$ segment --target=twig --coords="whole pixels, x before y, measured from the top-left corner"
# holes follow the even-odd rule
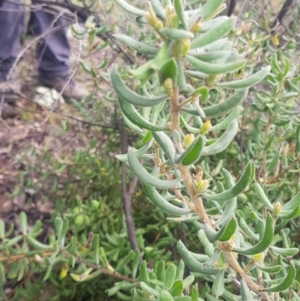
[[[129,239],[132,250],[138,250],[139,248],[136,235],[134,220],[132,215],[131,206],[131,200],[137,184],[138,179],[135,175],[131,180],[128,189],[126,183],[126,177],[127,179],[126,172],[127,168],[125,162],[122,162],[121,167],[122,179],[122,183],[121,190],[124,212],[125,212],[126,224],[128,239]],[[128,137],[126,132],[122,121],[118,114],[117,106],[115,104],[115,118],[118,130],[120,134],[122,154],[126,153],[128,148]]]

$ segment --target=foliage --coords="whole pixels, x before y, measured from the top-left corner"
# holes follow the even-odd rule
[[[116,133],[115,112],[111,104],[104,108],[100,101],[74,105],[89,126],[84,130],[84,124],[65,122],[62,134],[80,130],[89,134],[77,138],[70,156],[59,158],[47,150],[36,167],[34,152],[22,158],[26,167],[14,192],[14,197],[26,191],[34,191],[32,201],[41,197],[45,201],[55,201],[54,214],[47,235],[40,220],[32,223],[29,212],[19,214],[19,229],[10,228],[0,220],[1,255],[0,276],[2,286],[0,291],[2,299],[27,300],[37,298],[51,300],[235,300],[298,300],[300,262],[297,258],[299,243],[299,180],[300,121],[298,117],[299,69],[294,60],[297,17],[286,37],[271,33],[269,15],[255,21],[255,12],[248,12],[241,18],[246,22],[253,20],[252,28],[248,23],[239,23],[234,19],[219,15],[225,7],[222,0],[206,1],[152,0],[143,5],[134,5],[124,0],[114,0],[121,11],[122,26],[116,26],[113,38],[117,45],[124,45],[117,61],[121,66],[113,65],[110,74],[104,71],[111,67],[108,57],[96,64],[92,54],[107,47],[112,42],[97,40],[109,35],[112,28],[105,22],[98,27],[94,17],[87,19],[84,29],[74,25],[72,32],[80,40],[87,38],[86,48],[91,61],[83,60],[80,65],[92,78],[96,87],[110,103],[118,102],[129,135],[130,147],[127,154],[116,155],[118,160],[126,163],[141,182],[132,200],[132,205],[139,250],[131,251],[128,240],[120,193],[120,163],[113,159],[114,154],[120,152],[120,135]],[[120,60],[121,56],[125,61],[133,57],[135,62],[129,66]],[[91,127],[95,125],[105,125],[98,131]],[[99,79],[107,84],[98,85]],[[111,15],[111,5],[106,14]]]
[[[289,138],[297,143],[298,113],[295,109],[295,97],[299,96],[297,85],[297,67],[291,68],[289,60],[281,53],[274,54],[268,59],[272,67],[257,68],[260,58],[254,55],[254,59],[245,59],[245,51],[251,52],[251,44],[244,38],[247,33],[242,30],[233,30],[235,20],[224,17],[215,17],[224,7],[221,1],[211,1],[196,10],[191,3],[185,8],[184,2],[175,0],[173,4],[169,1],[152,1],[146,3],[146,10],[134,7],[123,1],[117,0],[119,6],[137,17],[136,22],[142,22],[143,18],[153,30],[143,43],[125,35],[115,35],[118,40],[139,53],[149,56],[149,61],[136,68],[119,72],[115,65],[111,71],[111,80],[127,125],[143,137],[144,145],[139,149],[129,148],[127,157],[122,156],[118,159],[125,160],[142,183],[147,200],[170,215],[170,219],[186,222],[191,221],[199,228],[198,236],[204,252],[200,254],[191,253],[182,241],[177,242],[178,251],[188,267],[207,283],[213,283],[204,296],[208,300],[234,300],[271,300],[297,298],[298,283],[294,282],[299,262],[291,258],[298,253],[298,249],[288,238],[291,230],[288,226],[299,214],[298,182],[290,171],[298,162],[293,149],[288,160],[288,151],[282,152],[279,146]],[[246,115],[241,134],[249,135],[239,160],[231,145],[239,131],[238,118],[242,112],[241,105],[248,95],[253,98],[250,106],[264,114],[258,116],[250,133],[246,128],[256,115]],[[150,287],[141,284],[134,296],[135,300],[151,299],[168,300],[177,300],[174,294],[165,294],[163,288],[154,281]],[[256,94],[252,87],[260,83],[265,88]],[[232,286],[238,287],[241,297],[235,295]],[[229,160],[234,167],[230,170],[224,169]],[[198,300],[186,296],[182,291],[183,300]],[[274,172],[275,165],[281,172]],[[286,173],[292,179],[287,182]]]

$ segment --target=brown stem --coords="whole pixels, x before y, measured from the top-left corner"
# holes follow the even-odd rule
[[[178,131],[179,129],[179,89],[178,87],[174,85],[173,91],[173,95],[171,98],[171,128],[172,132],[174,131]]]
[[[262,293],[262,287],[249,278],[247,274],[244,273],[244,271],[238,262],[234,252],[228,249],[226,243],[216,242],[219,249],[225,257],[231,269],[234,270],[237,275],[244,278],[249,288],[255,292],[261,294],[262,300],[268,301],[270,299],[266,293]],[[193,203],[202,223],[208,223],[212,226],[211,222],[208,217],[203,204],[201,197],[197,193],[194,185],[192,176],[188,168],[181,164],[177,164],[182,177],[184,183],[190,197]],[[173,95],[171,98],[171,131],[179,131],[179,90],[177,86],[173,90]]]
[[[131,206],[131,200],[138,180],[136,176],[133,177],[127,190],[126,179],[127,179],[126,172],[127,166],[126,168],[126,163],[122,162],[121,170],[122,174],[122,182],[121,191],[124,211],[125,213],[127,233],[128,237],[132,250],[138,250],[139,248],[136,235],[134,220],[132,215]],[[119,116],[115,105],[115,118],[119,132],[120,133],[122,153],[127,153],[128,145],[128,138],[122,121]]]

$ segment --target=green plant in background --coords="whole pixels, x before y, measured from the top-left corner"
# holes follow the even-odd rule
[[[284,227],[299,214],[300,197],[295,188],[287,197],[277,200],[268,197],[269,192],[261,184],[266,184],[256,173],[260,158],[249,160],[244,169],[232,171],[221,169],[222,163],[209,159],[218,156],[225,160],[228,154],[226,150],[239,131],[238,118],[241,114],[243,102],[249,93],[248,89],[266,79],[271,80],[270,67],[265,67],[253,73],[253,63],[244,58],[243,54],[227,36],[234,33],[234,19],[225,17],[214,17],[225,8],[221,0],[209,1],[199,8],[190,3],[186,7],[181,0],[146,2],[146,11],[135,7],[122,0],[116,0],[118,6],[137,17],[136,21],[146,23],[151,27],[153,33],[149,33],[151,44],[145,44],[125,35],[115,35],[117,39],[140,54],[149,55],[149,60],[139,67],[121,72],[114,66],[111,73],[111,81],[118,97],[119,103],[127,125],[142,136],[144,144],[140,149],[129,147],[127,156],[122,155],[118,158],[127,162],[142,184],[147,200],[171,216],[181,216],[176,220],[193,222],[199,229],[198,236],[203,252],[199,254],[192,253],[182,241],[178,241],[177,249],[187,266],[209,286],[202,298],[209,300],[280,300],[297,299],[298,284],[295,280],[299,262],[293,258],[299,251],[288,239],[289,229]],[[166,278],[154,277],[134,291],[134,300],[198,300],[198,295],[194,295],[193,291],[168,292],[165,282],[176,277],[176,270]],[[282,93],[282,100],[297,96],[285,91],[285,86],[280,84],[290,71],[288,60],[284,60],[284,65],[277,68],[277,79],[266,103],[269,103]],[[251,191],[253,202],[244,202],[240,207],[241,193]],[[271,192],[276,194],[276,187],[268,187]],[[213,167],[213,173],[207,167]],[[235,41],[239,44],[238,35]]]

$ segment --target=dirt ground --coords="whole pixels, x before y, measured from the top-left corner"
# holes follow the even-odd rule
[[[83,142],[89,134],[90,123],[99,123],[98,117],[89,112],[91,118],[85,118],[88,111],[96,105],[102,105],[103,93],[97,88],[91,75],[82,70],[78,65],[79,49],[79,42],[69,34],[72,49],[71,60],[72,70],[77,69],[74,79],[84,85],[91,95],[84,103],[78,106],[57,101],[57,106],[53,108],[53,96],[57,97],[55,91],[40,86],[37,81],[37,64],[34,57],[34,45],[26,51],[17,68],[22,87],[22,93],[23,97],[19,97],[16,105],[17,116],[0,121],[0,218],[7,222],[14,220],[21,211],[25,211],[33,224],[35,220],[49,217],[53,211],[54,202],[44,202],[41,193],[37,193],[33,188],[29,188],[28,182],[37,183],[43,173],[47,171],[43,157],[47,154],[55,156],[59,160],[83,147]],[[90,53],[86,51],[81,53],[82,60],[86,60],[87,55],[99,64],[105,57],[110,58],[114,52],[107,48],[97,52]],[[100,77],[96,82],[100,89],[107,89],[107,84]],[[25,43],[25,47],[32,40],[28,39]]]

